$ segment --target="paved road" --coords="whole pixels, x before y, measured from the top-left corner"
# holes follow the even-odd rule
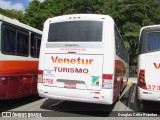
[[[160,113],[160,103],[156,102],[147,102],[144,107],[138,100],[137,97],[137,90],[136,83],[133,83],[129,82],[129,83],[123,92],[121,96],[119,101],[112,105],[104,105],[94,104],[75,102],[65,101],[61,101],[44,98],[41,98],[36,96],[32,96],[14,100],[0,101],[0,111],[12,111],[25,112],[29,111],[29,112],[33,111],[38,113],[41,112],[42,116],[48,116],[44,119],[52,119],[49,116],[56,117],[62,120],[65,119],[70,119],[70,117],[75,117],[80,120],[79,116],[84,118],[82,119],[86,119],[91,120],[90,118],[91,116],[93,120],[95,117],[101,120],[111,116],[117,116],[115,118],[111,117],[111,119],[117,119],[118,116],[122,114],[126,115],[127,113],[128,115],[139,112],[138,113],[137,115],[140,115],[144,113],[149,114],[155,114],[159,115]],[[149,119],[149,117],[145,118],[146,117],[140,117],[135,119]],[[154,117],[153,119],[159,119],[158,117]],[[13,119],[17,120],[17,118],[11,118]],[[0,118],[0,120],[3,119],[5,118]],[[124,119],[123,117],[119,119]],[[131,118],[134,119],[136,118]]]
[[[20,99],[15,100],[1,101],[0,106],[2,106],[0,109],[0,111],[35,111],[60,111],[58,112],[64,111],[69,113],[73,112],[92,111],[133,111],[129,108],[125,106],[127,105],[123,104],[126,102],[126,99],[125,98],[122,102],[120,101],[119,101],[112,105],[104,105],[98,104],[84,103],[78,102],[62,101],[49,99],[45,98],[41,98],[33,96],[30,97],[28,97]],[[131,84],[127,86],[125,92],[129,90],[133,85]],[[123,96],[121,99],[124,98]],[[95,116],[95,114],[92,115]],[[128,96],[128,93],[127,94]],[[124,94],[123,95],[124,97]],[[84,114],[85,116],[85,113]]]

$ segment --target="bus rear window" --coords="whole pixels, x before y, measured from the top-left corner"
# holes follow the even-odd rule
[[[61,22],[55,23],[50,24],[49,30],[48,41],[49,42],[101,42],[102,40],[102,36],[103,22],[101,21],[69,21],[65,22]]]
[[[149,32],[147,35],[147,50],[150,51],[160,50],[160,32]]]

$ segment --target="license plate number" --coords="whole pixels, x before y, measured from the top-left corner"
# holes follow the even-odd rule
[[[65,83],[64,86],[66,88],[76,88],[76,83],[72,83],[68,82],[70,83]]]

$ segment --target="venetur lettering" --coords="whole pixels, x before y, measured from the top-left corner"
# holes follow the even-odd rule
[[[57,57],[59,56],[53,57],[55,56],[51,56],[51,57],[53,64],[57,63],[62,64],[78,64],[91,65],[94,60],[92,59],[83,59],[79,57],[76,59],[62,58]]]

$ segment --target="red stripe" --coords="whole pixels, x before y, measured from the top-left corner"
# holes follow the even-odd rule
[[[8,74],[12,73],[15,74],[20,72],[21,73],[29,71],[37,71],[38,73],[38,61],[13,61],[9,60],[11,61],[0,61],[0,72],[1,76],[3,74]]]

